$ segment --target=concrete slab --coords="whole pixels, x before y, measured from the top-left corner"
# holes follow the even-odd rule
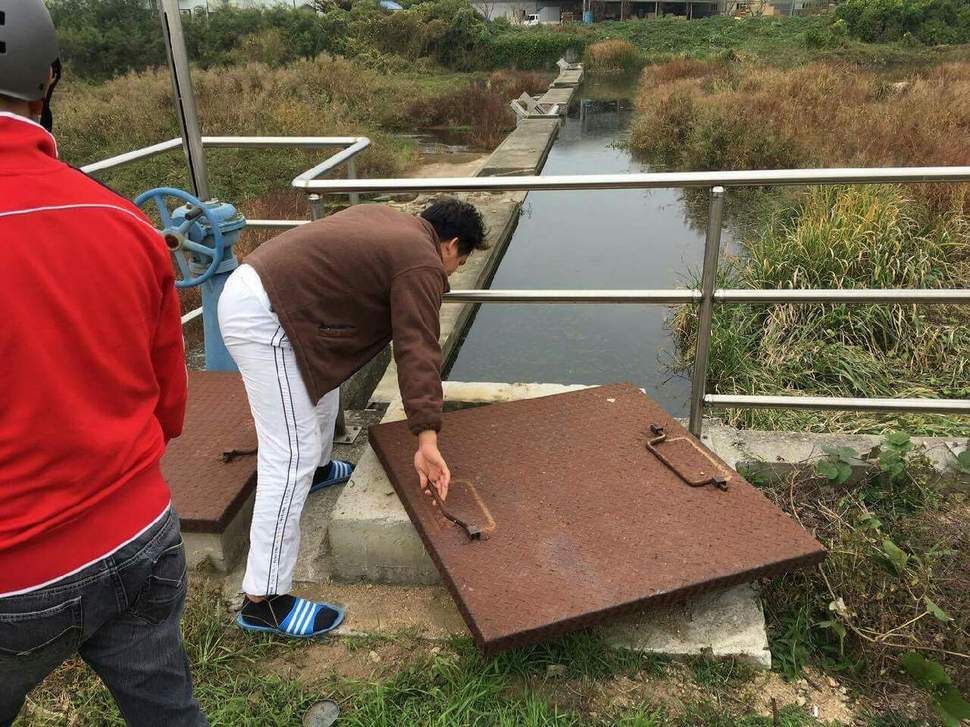
[[[863,477],[870,465],[861,459],[882,442],[883,437],[876,435],[823,434],[748,430],[738,430],[713,419],[705,420],[702,440],[731,466],[751,469],[766,477],[784,478],[797,470],[803,471],[828,456],[822,447],[848,447],[856,451],[860,458],[853,467],[853,482]],[[960,473],[957,467],[956,455],[967,442],[954,437],[913,437],[915,447],[921,447],[927,459],[939,475],[940,483],[947,487],[962,489],[970,488],[970,476]]]
[[[771,662],[761,601],[756,589],[749,584],[718,592],[712,592],[690,603],[651,609],[600,628],[608,642],[618,648],[675,656],[709,655],[716,658],[730,658],[742,660],[758,668],[769,669]],[[395,586],[371,584],[326,584],[300,588],[299,594],[307,598],[339,603],[347,608],[345,623],[335,632],[335,636],[389,636],[404,633],[427,640],[447,641],[455,637],[468,637],[468,631],[450,595],[441,586]]]
[[[510,133],[482,166],[477,176],[537,175],[541,170],[559,130],[559,118],[520,119],[515,130]]]
[[[185,546],[187,566],[192,569],[202,568],[214,570],[219,573],[228,573],[240,562],[248,547],[249,539],[249,526],[251,521],[255,496],[253,491],[242,506],[227,524],[221,532],[195,532],[182,528],[182,535]]]
[[[649,610],[603,627],[607,639],[616,646],[643,652],[680,656],[708,654],[715,657],[740,659],[758,668],[771,669],[771,656],[768,645],[763,607],[758,592],[753,585],[747,584],[716,592],[710,592],[682,604]]]
[[[576,69],[571,69],[563,70],[559,75],[552,83],[552,88],[570,88],[579,86],[583,79],[583,70],[580,68]]]
[[[545,104],[562,104],[564,108],[568,106],[572,99],[575,92],[575,88],[551,88],[539,98],[539,102]]]

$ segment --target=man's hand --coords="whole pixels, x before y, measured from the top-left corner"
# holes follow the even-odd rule
[[[450,471],[437,446],[437,435],[435,431],[428,430],[421,432],[418,436],[418,449],[414,458],[414,464],[420,479],[421,489],[425,490],[430,482],[436,489],[441,500],[446,500],[450,479]]]

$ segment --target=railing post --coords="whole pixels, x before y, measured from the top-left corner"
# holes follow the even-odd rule
[[[697,338],[692,379],[689,426],[689,432],[699,439],[701,435],[708,362],[712,329],[713,306],[720,246],[725,189],[717,185],[711,191],[708,225],[705,243],[701,285],[701,300],[698,311]]]
[[[357,172],[356,157],[351,157],[347,161],[347,179],[357,179]],[[355,205],[359,203],[359,193],[353,192],[349,194],[349,200],[351,205]]]
[[[202,202],[210,199],[207,174],[207,165],[192,85],[189,64],[180,17],[179,0],[161,0],[158,5],[166,49],[172,77],[175,104],[182,136],[182,140],[194,193]]]

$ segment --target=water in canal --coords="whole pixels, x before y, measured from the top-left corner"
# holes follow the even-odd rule
[[[686,287],[689,273],[701,269],[705,221],[690,218],[680,190],[654,190],[533,192],[528,195],[518,227],[490,287],[497,289],[640,289]],[[683,416],[687,411],[690,381],[670,369],[676,346],[666,322],[671,310],[666,306],[616,305],[489,304],[480,307],[447,377],[461,381],[584,383],[632,382],[642,387],[674,415]],[[588,82],[581,88],[543,170],[543,175],[650,172],[650,168],[634,159],[625,144],[633,110],[635,80],[619,84]]]

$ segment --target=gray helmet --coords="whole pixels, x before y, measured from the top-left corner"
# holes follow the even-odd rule
[[[54,25],[43,0],[0,0],[0,94],[26,101],[35,101],[45,97],[45,87],[53,64],[58,60],[59,52]]]

